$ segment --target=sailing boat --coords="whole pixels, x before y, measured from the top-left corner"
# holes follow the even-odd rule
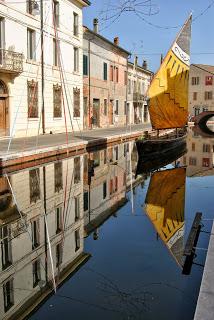
[[[145,211],[152,223],[158,235],[166,246],[180,267],[183,267],[184,237],[184,220],[185,189],[186,169],[184,168],[175,168],[173,169],[165,170],[156,172],[152,175],[149,186],[145,202]]]
[[[149,104],[149,110],[152,127],[153,129],[157,130],[158,134],[156,138],[144,137],[136,141],[139,156],[143,154],[146,154],[166,152],[171,149],[175,148],[182,143],[186,134],[185,126],[186,126],[188,118],[188,86],[190,62],[190,47],[191,31],[192,15],[190,15],[178,35],[163,61],[158,71],[155,75],[148,90]],[[164,130],[166,129],[175,129],[172,134],[159,135],[159,130]],[[180,132],[176,129],[180,128]]]

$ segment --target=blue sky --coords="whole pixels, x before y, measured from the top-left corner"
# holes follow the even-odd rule
[[[91,0],[91,7],[84,9],[84,24],[92,29],[92,22],[95,17],[99,18],[101,23],[100,29],[102,29],[101,34],[111,40],[118,35],[120,39],[120,45],[129,51],[136,53],[139,57],[139,64],[145,58],[148,62],[150,70],[156,71],[160,61],[160,53],[165,54],[171,45],[179,30],[179,28],[166,29],[156,28],[146,23],[132,12],[126,12],[122,14],[118,20],[108,27],[102,21],[102,14],[99,13],[106,8],[106,4],[119,5],[122,0]],[[182,25],[190,13],[193,12],[193,18],[200,14],[210,5],[212,6],[201,16],[193,22],[192,31],[191,54],[191,62],[196,63],[209,64],[214,65],[214,54],[198,54],[201,53],[214,53],[214,1],[210,0],[151,0],[156,6],[158,13],[152,16],[144,16],[150,23],[162,26],[173,26]],[[140,0],[136,1],[141,2]]]

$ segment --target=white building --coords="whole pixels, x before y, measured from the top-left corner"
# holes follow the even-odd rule
[[[0,1],[0,101],[0,136],[22,136],[37,135],[37,133],[64,132],[67,125],[68,130],[79,130],[83,125],[82,120],[83,116],[82,97],[83,88],[82,71],[82,9],[91,3],[87,0],[49,0],[43,1],[43,10],[40,6],[40,2],[29,0],[25,1],[21,0],[7,1]],[[43,46],[44,58],[44,113],[42,113],[42,77],[41,64],[42,58],[41,51],[41,19],[43,13],[43,28],[44,42]]]
[[[145,60],[142,66],[138,66],[138,58],[136,57],[134,63],[128,62],[128,92],[127,97],[128,95],[127,104],[127,123],[130,124],[145,123],[149,123],[150,121],[148,110],[147,99],[146,93],[148,88],[150,84],[153,73],[147,69],[147,64]]]

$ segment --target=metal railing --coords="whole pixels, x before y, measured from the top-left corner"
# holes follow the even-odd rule
[[[138,92],[134,92],[133,95],[133,101],[144,101],[145,100],[145,96],[142,94]]]
[[[2,70],[13,73],[21,73],[23,70],[23,54],[15,52],[11,50],[7,50],[0,48],[0,70]]]

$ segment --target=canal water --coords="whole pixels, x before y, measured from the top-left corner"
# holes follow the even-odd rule
[[[105,149],[13,173],[0,178],[0,235],[1,239],[0,292],[0,319],[17,319],[25,317],[29,319],[98,319],[189,320],[193,319],[199,291],[214,214],[214,166],[214,138],[204,138],[189,128],[187,140],[187,152],[171,163],[155,172],[143,172],[136,177],[137,155],[134,141],[112,146]],[[202,226],[192,263],[185,269],[183,252],[196,212],[202,212]]]

